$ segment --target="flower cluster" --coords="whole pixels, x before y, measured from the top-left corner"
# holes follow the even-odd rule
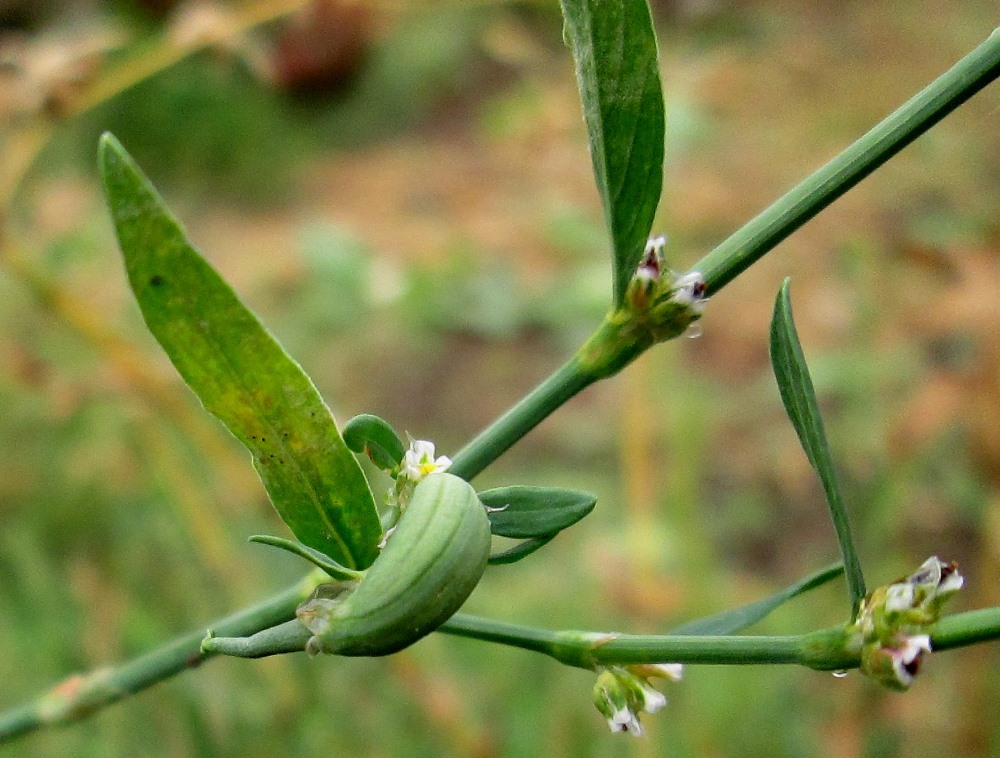
[[[863,672],[885,686],[900,691],[906,690],[912,685],[925,653],[931,652],[930,627],[937,621],[944,602],[963,586],[964,581],[955,563],[945,563],[933,555],[915,573],[888,586],[877,588],[864,599],[851,632],[856,635],[861,648],[861,668]]]
[[[667,698],[649,682],[650,678],[663,678],[678,682],[682,678],[683,668],[681,664],[671,663],[600,667],[593,691],[594,704],[605,717],[612,732],[628,732],[637,736],[643,734],[639,718],[640,712],[654,713],[667,704]]]
[[[649,239],[628,288],[625,305],[633,318],[650,329],[656,341],[673,338],[683,333],[703,315],[707,290],[702,274],[695,271],[679,274],[666,267],[664,252],[667,238],[659,236]]]

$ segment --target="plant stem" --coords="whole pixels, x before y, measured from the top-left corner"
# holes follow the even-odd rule
[[[703,275],[709,293],[717,291],[825,208],[967,100],[1000,76],[1000,27],[979,46],[845,150],[792,189],[729,237],[692,267]]]
[[[834,626],[799,635],[753,636],[640,635],[575,631],[549,631],[458,613],[437,630],[443,633],[513,647],[544,654],[566,665],[590,670],[598,666],[672,662],[694,664],[748,665],[753,664],[796,664],[819,670],[845,670],[859,666],[859,653],[846,648],[843,627]],[[31,703],[0,714],[0,744],[45,726],[77,720],[205,661],[214,655],[200,651],[205,634],[202,630],[181,637],[151,653],[113,669],[99,669],[84,677],[71,677]],[[292,619],[296,608],[325,576],[318,572],[258,605],[225,618],[210,626],[218,636],[246,636]],[[1000,607],[954,614],[939,620],[931,636],[933,650],[942,651],[1000,638]]]
[[[843,649],[844,632],[842,627],[833,627],[801,635],[753,636],[640,635],[575,631],[549,631],[503,623],[457,613],[438,630],[443,633],[502,644],[548,655],[563,664],[590,670],[598,666],[672,662],[703,664],[797,664],[823,670],[831,670],[856,667],[860,660],[858,654]]]
[[[201,652],[201,644],[206,632],[200,629],[176,639],[153,651],[116,668],[101,668],[84,675],[71,676],[33,701],[0,715],[0,744],[43,727],[75,721],[188,669],[196,667],[214,654]],[[287,589],[256,605],[226,617],[211,625],[212,630],[220,636],[246,636],[294,618],[296,607],[306,599],[325,574],[315,572]]]
[[[602,323],[571,359],[564,364],[514,406],[481,432],[455,455],[449,472],[468,480],[473,478],[568,400],[596,381],[614,375],[637,357],[656,341],[652,334],[633,322],[625,308],[609,312]]]
[[[939,620],[932,634],[932,646],[935,651],[952,649],[982,642],[1000,639],[1000,607],[991,607],[947,616]]]
[[[463,447],[454,457],[449,472],[468,480],[472,479],[565,402],[596,380],[582,370],[580,363],[575,357],[566,363]]]
[[[709,293],[718,291],[792,233],[1000,75],[1000,29],[996,30],[979,46],[853,144],[740,228],[692,267],[703,275]],[[598,379],[614,374],[653,343],[635,340],[636,335],[610,314],[588,345],[599,342],[603,351],[600,370],[590,369],[596,364],[583,359],[584,349],[505,414],[479,434],[455,456],[451,472],[470,480],[567,400]]]
[[[589,669],[603,665],[674,662],[680,663],[737,665],[752,664],[797,664],[820,670],[835,670],[855,668],[860,664],[860,653],[845,649],[844,628],[840,625],[798,635],[767,636],[641,635],[571,631],[553,631],[521,626],[463,614],[457,614],[437,630],[443,633],[515,647],[547,655],[566,665]],[[931,635],[932,650],[940,652],[1000,638],[1000,608],[988,608],[946,616],[938,622]]]

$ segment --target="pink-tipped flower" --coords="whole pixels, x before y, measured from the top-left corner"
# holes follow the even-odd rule
[[[704,312],[704,306],[707,301],[705,296],[707,289],[702,275],[698,271],[693,271],[675,278],[671,299],[675,302],[688,308],[700,315]]]
[[[658,236],[649,239],[644,249],[643,255],[634,275],[635,280],[655,281],[660,278],[664,265],[664,249],[667,241],[665,236]]]

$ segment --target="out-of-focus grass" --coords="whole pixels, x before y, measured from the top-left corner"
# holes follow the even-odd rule
[[[0,705],[12,705],[72,673],[136,655],[284,585],[302,569],[293,559],[244,542],[245,535],[279,528],[245,456],[192,401],[143,329],[129,298],[94,181],[76,168],[90,163],[94,133],[113,127],[167,191],[194,238],[315,378],[340,420],[367,410],[452,451],[562,361],[604,310],[608,270],[571,68],[554,15],[501,7],[405,17],[382,33],[366,73],[333,104],[293,105],[207,55],[166,73],[63,132],[19,211],[47,274],[95,311],[136,351],[169,402],[138,391],[123,359],[80,337],[6,271],[0,277],[0,520]],[[481,477],[482,486],[523,482],[587,488],[600,496],[596,513],[521,565],[491,569],[467,610],[550,627],[661,631],[692,617],[754,599],[832,559],[836,549],[817,485],[784,417],[767,366],[766,343],[771,300],[783,275],[792,273],[796,310],[871,584],[893,580],[933,553],[959,561],[969,581],[961,607],[998,603],[997,483],[1000,476],[999,271],[997,95],[989,89],[711,301],[701,338],[660,347],[618,378],[577,397]],[[31,737],[10,750],[22,755],[546,755],[988,755],[994,747],[995,648],[985,646],[934,657],[906,697],[881,692],[856,674],[843,679],[788,668],[690,668],[641,743],[610,734],[590,703],[591,676],[521,652],[436,636],[388,660],[217,660],[69,729]],[[987,1],[952,5],[945,25],[936,3],[786,4],[764,1],[716,7],[705,16],[663,15],[660,41],[670,117],[668,179],[660,218],[679,269],[935,75],[992,29],[995,9]],[[844,618],[843,588],[828,586],[782,610],[761,626],[770,632],[802,630]]]

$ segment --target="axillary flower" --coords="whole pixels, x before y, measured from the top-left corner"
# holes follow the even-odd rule
[[[450,458],[446,456],[435,457],[435,443],[424,440],[415,440],[411,438],[409,449],[405,451],[400,470],[400,476],[414,483],[418,482],[426,476],[433,473],[438,473],[446,471],[452,463]]]
[[[863,672],[888,688],[903,692],[912,685],[924,655],[932,650],[929,630],[938,620],[943,603],[963,586],[964,580],[955,563],[945,563],[933,555],[912,575],[884,587],[877,588],[864,599],[852,629],[861,648],[861,668]]]
[[[683,668],[681,664],[664,663],[602,667],[598,669],[598,677],[593,690],[593,697],[596,708],[606,717],[611,732],[627,732],[637,736],[643,733],[639,717],[640,712],[654,713],[667,704],[667,698],[649,682],[651,678],[663,678],[678,682],[682,678]]]
[[[394,487],[387,493],[388,510],[382,514],[383,537],[378,548],[384,548],[403,510],[408,504],[418,483],[430,474],[446,472],[453,462],[447,455],[435,456],[435,443],[425,440],[417,440],[409,437],[409,446],[398,466],[393,472],[395,479]]]

